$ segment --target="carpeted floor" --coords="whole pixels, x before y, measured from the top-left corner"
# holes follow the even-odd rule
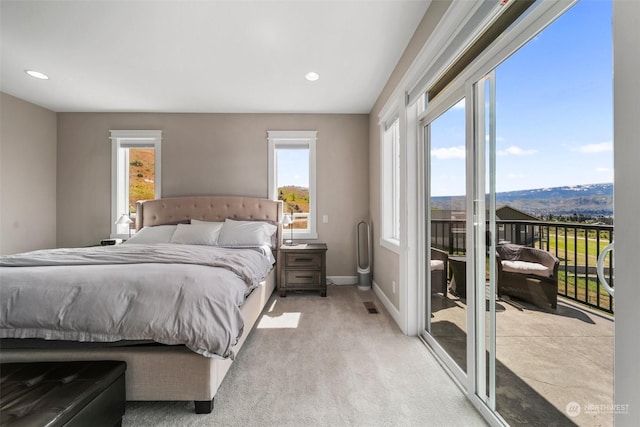
[[[128,402],[123,426],[485,426],[484,421],[418,338],[404,336],[371,291],[360,291],[354,286],[331,286],[325,299],[314,293],[289,293],[285,299],[273,294],[255,329],[249,337],[216,395],[213,413],[206,415],[195,415],[192,402]],[[371,315],[364,306],[363,301],[374,301],[380,313]]]

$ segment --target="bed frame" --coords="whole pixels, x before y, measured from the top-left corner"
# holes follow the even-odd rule
[[[126,396],[129,401],[195,401],[195,413],[210,413],[213,408],[213,399],[233,361],[229,359],[208,358],[193,352],[184,346],[172,346],[155,345],[122,347],[69,349],[3,349],[0,353],[0,362],[103,360],[121,360],[127,362],[126,379]],[[148,226],[183,223],[191,219],[214,221],[223,221],[227,218],[237,219],[274,221],[278,226],[276,251],[282,240],[282,228],[280,222],[282,215],[282,202],[258,198],[227,196],[194,196],[190,197],[169,198],[138,202],[136,229]],[[275,267],[266,279],[251,294],[241,308],[245,323],[243,335],[233,348],[234,354],[238,353],[276,286],[277,273]]]

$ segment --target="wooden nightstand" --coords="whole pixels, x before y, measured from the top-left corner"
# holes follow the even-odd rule
[[[279,249],[278,254],[279,278],[277,287],[281,297],[286,297],[287,291],[294,290],[319,290],[322,297],[326,297],[327,290],[326,281],[326,257],[327,245],[323,243],[313,243],[309,244],[300,244],[292,246],[282,245]]]

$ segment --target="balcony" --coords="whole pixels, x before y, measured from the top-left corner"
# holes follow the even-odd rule
[[[612,317],[560,296],[557,310],[553,313],[539,309],[532,305],[514,300],[502,300],[496,302],[496,407],[500,415],[511,425],[526,424],[536,426],[613,426],[613,413],[610,409],[613,403],[614,323]],[[466,318],[465,301],[449,293],[447,300],[438,295],[433,296],[432,334],[438,343],[449,353],[459,366],[466,367]],[[580,414],[569,413],[567,407],[575,403],[580,407]]]
[[[535,221],[497,220],[496,224],[497,230],[497,242],[509,242],[543,249],[552,253],[560,260],[559,273],[559,295],[596,309],[612,314],[614,310],[614,302],[600,282],[596,273],[596,263],[598,255],[614,238],[614,227],[610,225]],[[444,250],[450,254],[466,254],[466,241],[465,220],[434,220],[432,222],[432,247]],[[608,282],[612,287],[614,283],[613,255],[611,253],[605,273]]]
[[[613,404],[614,342],[613,300],[599,282],[595,270],[597,255],[613,238],[613,226],[594,224],[576,224],[535,221],[510,221],[497,221],[496,233],[498,242],[506,241],[547,250],[560,259],[558,308],[554,311],[540,308],[518,299],[505,297],[496,301],[496,407],[499,414],[511,425],[523,424],[553,426],[577,425],[582,426],[612,426],[614,414],[611,409]],[[431,334],[461,368],[466,371],[467,356],[466,337],[466,298],[448,292],[446,299],[440,292],[432,294]],[[432,245],[453,255],[466,254],[465,220],[432,220]],[[608,282],[613,283],[613,261],[610,255],[608,267],[605,271]]]

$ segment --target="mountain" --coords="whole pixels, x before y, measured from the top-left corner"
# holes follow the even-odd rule
[[[290,212],[309,212],[309,188],[290,185],[288,186],[283,186],[278,188],[279,196],[278,198],[284,202],[283,210],[285,213]]]
[[[557,216],[579,215],[593,217],[603,216],[608,217],[613,216],[613,184],[608,182],[603,184],[593,184],[534,189],[496,193],[496,203],[498,207],[506,205],[538,217]],[[459,210],[464,209],[464,196],[443,197],[432,198],[432,206],[438,209],[450,209]]]

